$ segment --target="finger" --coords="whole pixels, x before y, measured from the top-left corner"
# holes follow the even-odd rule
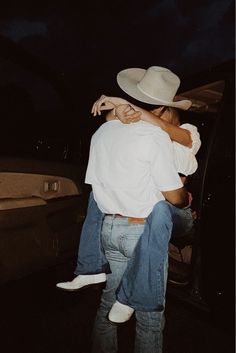
[[[129,124],[130,123],[129,119],[128,119],[124,117],[118,119],[124,124]]]
[[[130,124],[130,120],[129,119],[125,119],[125,118],[121,120],[122,122],[122,123],[126,124]]]
[[[132,114],[134,111],[134,109],[129,105],[128,104],[124,110],[124,112],[129,113],[127,114]]]
[[[97,113],[97,104],[98,106],[99,99],[95,101],[92,107],[91,113],[92,112],[95,116]]]
[[[95,102],[92,107],[91,112],[93,114],[97,113],[96,112],[96,102]]]
[[[140,112],[134,112],[131,114],[126,115],[126,118],[132,120],[133,119],[137,119],[138,118],[139,120],[140,116]]]
[[[92,107],[91,112],[94,116],[95,114],[95,102]]]
[[[97,103],[95,103],[93,107],[93,115],[96,116],[98,114]]]
[[[141,116],[142,113],[138,111],[137,111],[133,114],[133,118],[136,118],[140,120]]]
[[[101,107],[104,102],[104,98],[100,98],[96,103],[95,105],[95,109],[94,110],[96,115],[99,114],[97,115],[101,115]]]
[[[101,115],[101,112],[104,110],[109,110],[114,108],[115,106],[115,105],[112,101],[108,100],[112,97],[108,97],[104,95],[103,95],[96,101],[95,102],[92,107],[91,112],[94,116],[97,115]]]
[[[104,105],[100,107],[100,111],[109,110],[110,110],[112,109],[108,106]]]

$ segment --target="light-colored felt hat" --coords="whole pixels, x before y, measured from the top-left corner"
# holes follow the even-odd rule
[[[130,96],[142,102],[155,105],[162,105],[166,106],[175,107],[183,110],[187,110],[192,104],[191,100],[186,100],[174,101],[175,96],[180,84],[180,80],[178,76],[168,69],[163,67],[157,66],[152,66],[147,69],[135,68],[131,68],[123,70],[117,74],[117,81],[120,88]]]

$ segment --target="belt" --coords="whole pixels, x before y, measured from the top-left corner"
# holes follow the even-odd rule
[[[106,214],[106,216],[111,216],[115,218],[125,218],[127,219],[129,224],[144,224],[146,219],[147,218],[138,218],[125,216],[118,214]]]

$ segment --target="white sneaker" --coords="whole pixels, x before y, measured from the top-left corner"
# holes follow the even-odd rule
[[[127,305],[125,305],[117,301],[113,304],[113,305],[108,315],[109,322],[110,321],[114,323],[123,323],[129,320],[134,312],[134,309]]]
[[[92,285],[94,284],[101,283],[106,281],[106,274],[104,273],[99,273],[101,274],[83,275],[79,275],[72,280],[72,281],[57,283],[56,286],[58,288],[70,291],[75,291],[80,289],[86,286]]]

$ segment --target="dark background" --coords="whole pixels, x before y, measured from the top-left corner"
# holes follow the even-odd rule
[[[1,150],[4,154],[29,154],[29,144],[40,146],[41,150],[45,149],[56,140],[57,146],[68,146],[69,151],[82,149],[83,159],[86,163],[90,137],[103,120],[90,115],[91,105],[101,94],[122,96],[123,94],[116,82],[116,75],[120,70],[131,67],[147,68],[153,65],[165,66],[177,73],[182,79],[225,62],[234,58],[234,0],[168,0],[162,1],[146,0],[141,2],[133,0],[102,0],[68,1],[56,0],[48,1],[30,0],[14,1],[10,0],[0,3],[0,114],[2,123]],[[77,160],[78,156],[70,157]]]
[[[214,67],[234,58],[235,53],[234,18],[234,0],[173,0],[161,1],[147,0],[140,2],[132,0],[69,1],[9,0],[0,4],[0,145],[1,154],[57,159],[63,158],[65,146],[71,161],[84,161],[85,167],[91,133],[100,125],[102,119],[90,117],[91,104],[103,93],[110,95],[122,95],[116,83],[116,75],[120,70],[130,67],[148,68],[153,65],[165,66],[177,73],[183,79]],[[55,292],[55,284],[72,276],[74,263],[68,268],[36,275],[8,285],[3,291],[1,328],[7,352],[41,353],[49,352],[74,352],[83,346],[87,347],[90,343],[90,333],[99,298],[99,292],[80,292],[71,298],[71,293]],[[212,321],[204,321],[181,305],[173,305],[169,300],[167,309],[166,342],[166,352],[177,353],[205,353],[232,352],[233,342],[227,330],[223,331],[214,327],[229,324],[218,317],[218,310],[212,329]],[[210,278],[217,283],[217,292],[212,295],[219,309],[218,295],[221,291],[217,269],[221,268],[223,282],[233,282],[232,267],[225,269],[231,260],[226,261],[221,255],[231,259],[228,233],[223,224],[219,228],[217,245],[215,237],[216,231],[212,232],[210,219],[227,219],[230,207],[224,207],[224,217],[221,209],[206,215],[206,220],[209,224],[208,238],[209,246],[205,248],[205,258],[209,259],[209,253],[215,261],[208,261],[208,267],[204,267],[204,274],[216,274]],[[225,317],[234,310],[221,294]],[[224,157],[219,162],[223,174],[228,177]],[[128,348],[127,337],[131,339],[130,331],[125,331],[123,342]],[[224,251],[211,254],[212,243]],[[223,233],[227,235],[227,244],[222,244],[221,237]],[[230,308],[225,312],[225,306]]]
[[[192,74],[234,58],[234,0],[169,0],[161,1],[147,0],[139,2],[134,0],[64,1],[58,0],[49,1],[29,0],[15,1],[10,0],[1,4],[0,11],[0,34],[18,44],[35,58],[51,68],[66,85],[70,95],[80,107],[82,111],[88,114],[90,109],[87,105],[104,92],[108,95],[117,91],[115,77],[120,70],[130,67],[139,67],[146,68],[153,65],[166,66],[181,76]],[[39,93],[34,99],[35,106],[39,109],[43,103],[52,105],[52,99],[48,99],[47,95],[40,95],[40,86],[38,82],[35,88]]]

